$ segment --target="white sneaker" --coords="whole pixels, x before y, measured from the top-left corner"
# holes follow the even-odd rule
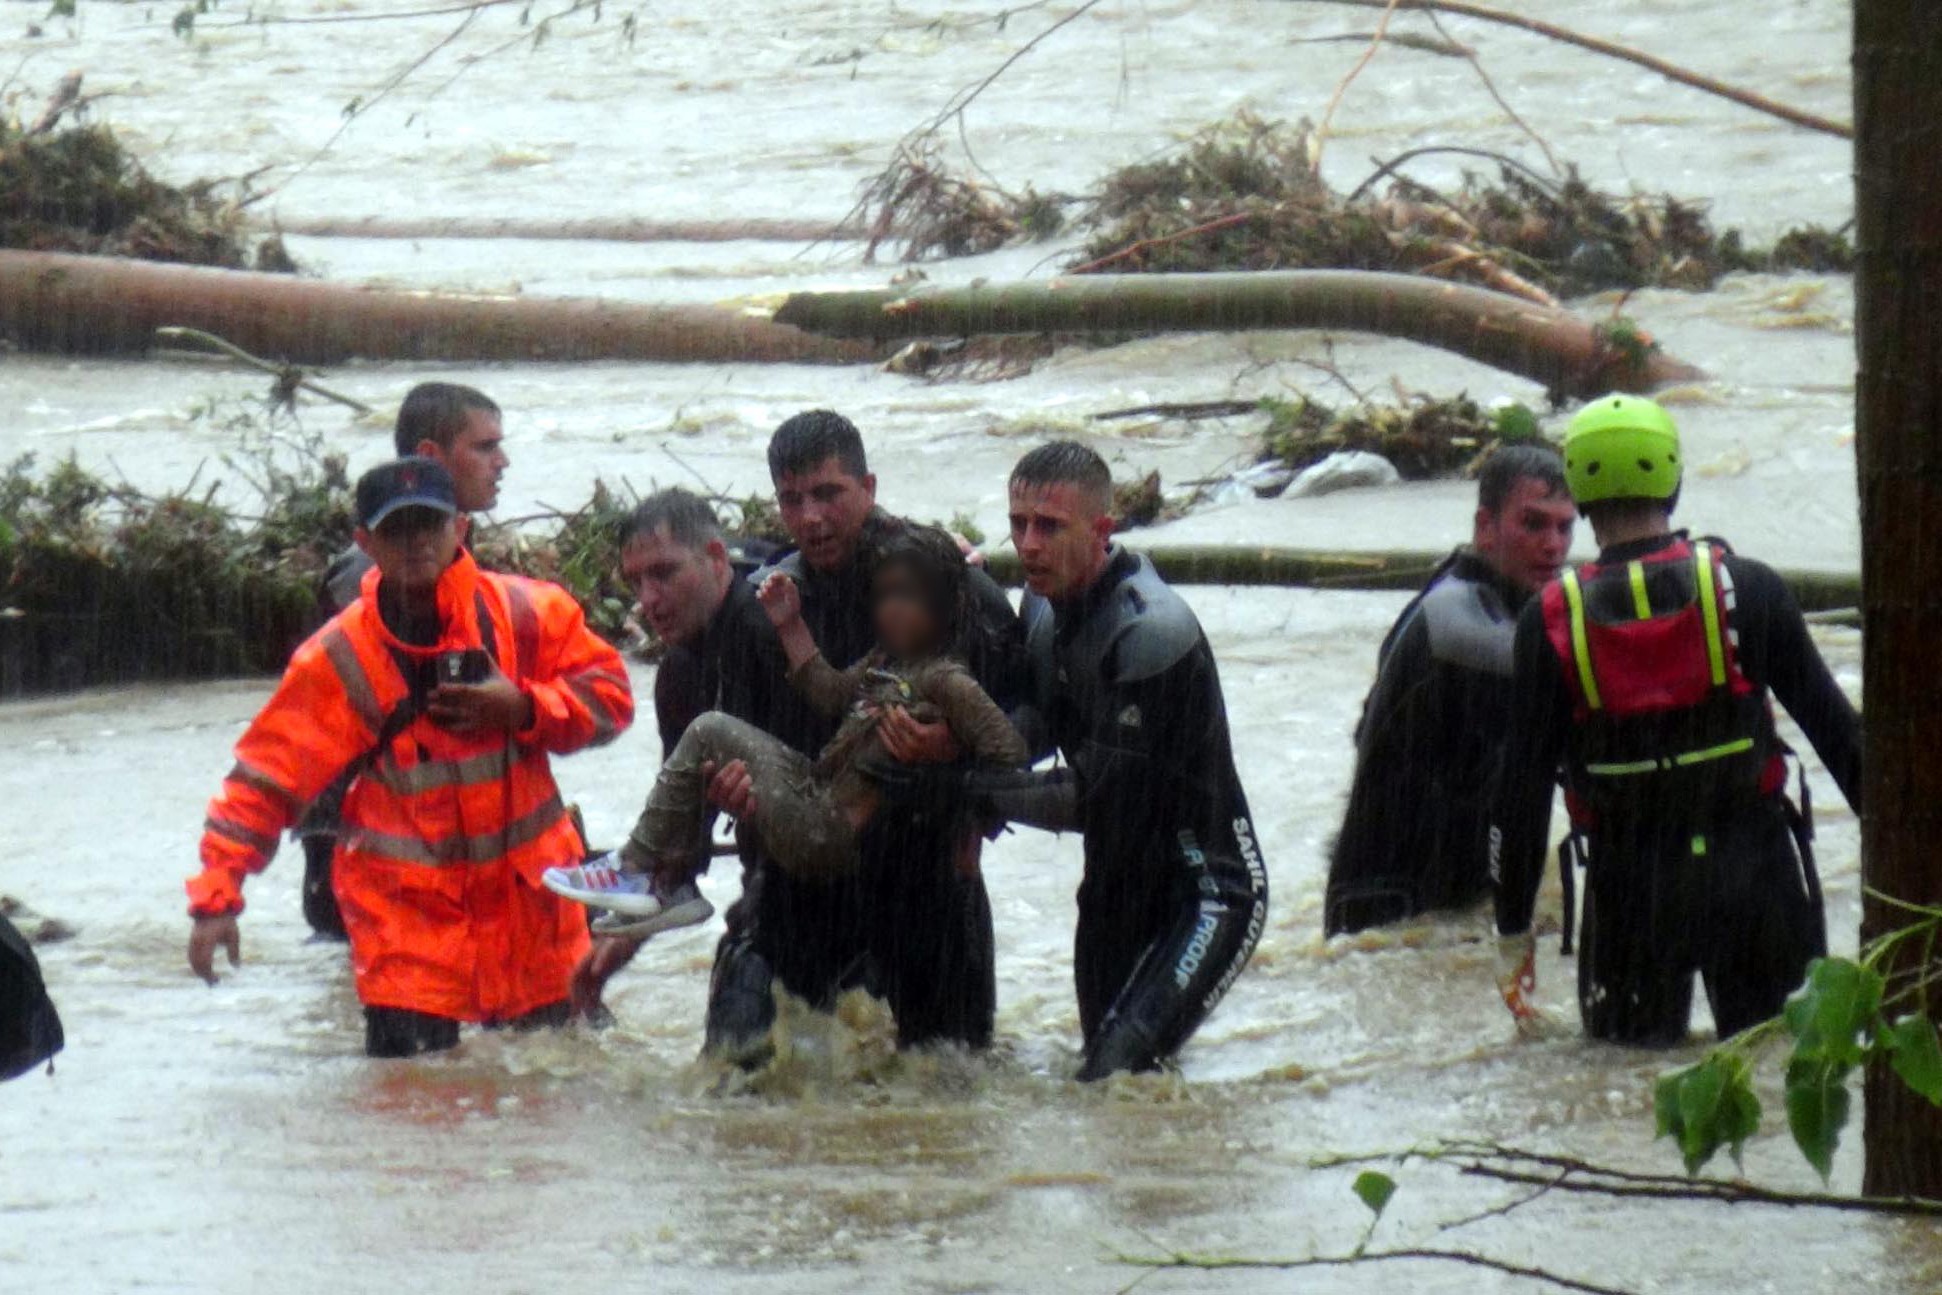
[[[631,913],[616,907],[593,922],[591,929],[596,936],[643,938],[663,932],[706,922],[714,913],[714,907],[692,882],[683,882],[664,895],[652,895],[660,907],[649,913]]]
[[[659,911],[661,903],[653,893],[647,874],[623,870],[612,853],[591,857],[578,866],[549,868],[542,873],[541,882],[549,891],[584,905],[640,915]]]

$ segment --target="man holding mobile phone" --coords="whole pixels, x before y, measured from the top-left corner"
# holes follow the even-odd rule
[[[371,1056],[404,1056],[456,1046],[462,1021],[527,1028],[567,1021],[571,971],[590,946],[584,910],[540,887],[545,868],[579,861],[583,849],[551,773],[550,757],[610,741],[631,723],[634,705],[624,665],[615,650],[591,631],[572,595],[552,584],[482,572],[462,546],[467,527],[446,468],[427,458],[408,458],[373,469],[357,483],[358,542],[377,565],[363,578],[358,599],[297,650],[276,693],[249,726],[205,822],[201,874],[189,880],[191,969],[213,984],[218,946],[237,964],[243,878],[268,864],[280,835],[324,789],[347,778],[335,872]]]

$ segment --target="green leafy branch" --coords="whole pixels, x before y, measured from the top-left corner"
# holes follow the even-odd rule
[[[1942,908],[1912,904],[1879,894],[1875,897],[1911,914],[1916,920],[1868,944],[1857,959],[1824,957],[1810,964],[1805,985],[1787,1003],[1781,1015],[1719,1044],[1695,1064],[1662,1075],[1655,1086],[1656,1136],[1676,1139],[1688,1173],[1696,1173],[1725,1147],[1738,1165],[1745,1142],[1759,1131],[1764,1110],[1751,1082],[1759,1055],[1785,1037],[1793,1043],[1785,1068],[1784,1101],[1789,1130],[1803,1155],[1826,1182],[1852,1106],[1847,1079],[1858,1068],[1885,1061],[1912,1090],[1942,1107],[1942,1043],[1930,1011],[1929,988],[1942,974],[1934,956],[1937,937],[1942,934]],[[1892,977],[1884,972],[1890,958],[1918,941],[1922,949],[1913,967]]]

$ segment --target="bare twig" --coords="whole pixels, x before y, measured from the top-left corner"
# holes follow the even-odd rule
[[[1461,0],[1318,0],[1323,3],[1342,4],[1371,9],[1439,11],[1512,26],[1649,69],[1676,82],[1811,130],[1850,139],[1854,136],[1853,125],[1804,111],[1690,70],[1638,50],[1564,28],[1548,22]]]
[[[1381,16],[1362,55],[1336,86],[1314,135],[1313,155],[1311,159],[1311,169],[1319,176],[1322,157],[1332,120],[1349,87],[1372,60],[1385,38],[1388,27],[1400,0],[1383,0]]]
[[[1072,274],[1092,273],[1134,256],[1143,251],[1197,235],[1214,232],[1246,222],[1258,213],[1239,211],[1168,234],[1141,240],[1065,272]]]
[[[1555,174],[1563,174],[1563,170],[1549,144],[1509,103],[1500,92],[1474,49],[1458,43],[1444,27],[1440,18],[1434,10],[1427,10],[1425,15],[1437,32],[1467,59],[1488,94],[1499,107],[1537,146]]]
[[[1327,1267],[1346,1267],[1386,1261],[1429,1261],[1458,1263],[1549,1284],[1557,1288],[1589,1295],[1634,1295],[1621,1288],[1602,1285],[1528,1265],[1516,1264],[1467,1251],[1417,1247],[1408,1247],[1346,1255],[1327,1255],[1285,1259],[1262,1259],[1211,1257],[1177,1253],[1159,1258],[1120,1256],[1120,1263],[1156,1269],[1174,1269],[1208,1271],[1247,1270],[1292,1270]]]
[[[331,151],[342,137],[363,114],[387,98],[437,55],[463,35],[477,18],[482,6],[474,6],[467,9],[463,18],[454,28],[407,64],[387,78],[368,98],[360,96],[347,107],[338,126],[320,147],[289,175],[262,195],[266,197],[279,192],[300,177]]]
[[[1385,177],[1394,173],[1405,163],[1418,157],[1436,154],[1460,154],[1492,160],[1521,172],[1547,191],[1552,189],[1551,181],[1523,163],[1507,155],[1489,150],[1465,146],[1449,145],[1428,145],[1410,149],[1385,162],[1380,162],[1376,170],[1352,190],[1344,199],[1344,205],[1352,204]]]
[[[218,336],[198,329],[175,326],[156,328],[157,339],[170,342],[190,342],[218,352],[240,363],[270,375],[277,380],[279,390],[307,389],[317,395],[347,406],[361,413],[373,413],[373,407],[357,399],[324,386],[308,376],[295,366],[280,364],[256,356]]]
[[[1553,1176],[1478,1162],[1457,1165],[1462,1174],[1513,1183],[1543,1186],[1549,1190],[1623,1198],[1716,1202],[1729,1205],[1756,1204],[1796,1208],[1813,1208],[1882,1215],[1942,1217],[1942,1202],[1920,1198],[1896,1198],[1849,1196],[1830,1193],[1780,1191],[1751,1184],[1706,1180],[1652,1182],[1631,1180],[1596,1181],[1589,1178]]]
[[[203,24],[199,20],[198,28],[205,26],[221,28],[278,25],[308,25],[380,22],[467,13],[503,6],[528,4],[531,0],[474,0],[470,3],[427,8],[361,13],[286,16],[282,15],[250,15],[235,21]]]

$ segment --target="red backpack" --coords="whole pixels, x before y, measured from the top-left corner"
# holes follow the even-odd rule
[[[1720,544],[1678,537],[1658,551],[1629,561],[1570,570],[1543,591],[1542,606],[1548,638],[1558,655],[1575,702],[1567,786],[1573,825],[1587,830],[1609,815],[1651,814],[1703,832],[1706,819],[1782,790],[1786,772],[1768,697],[1739,667],[1733,581]]]

